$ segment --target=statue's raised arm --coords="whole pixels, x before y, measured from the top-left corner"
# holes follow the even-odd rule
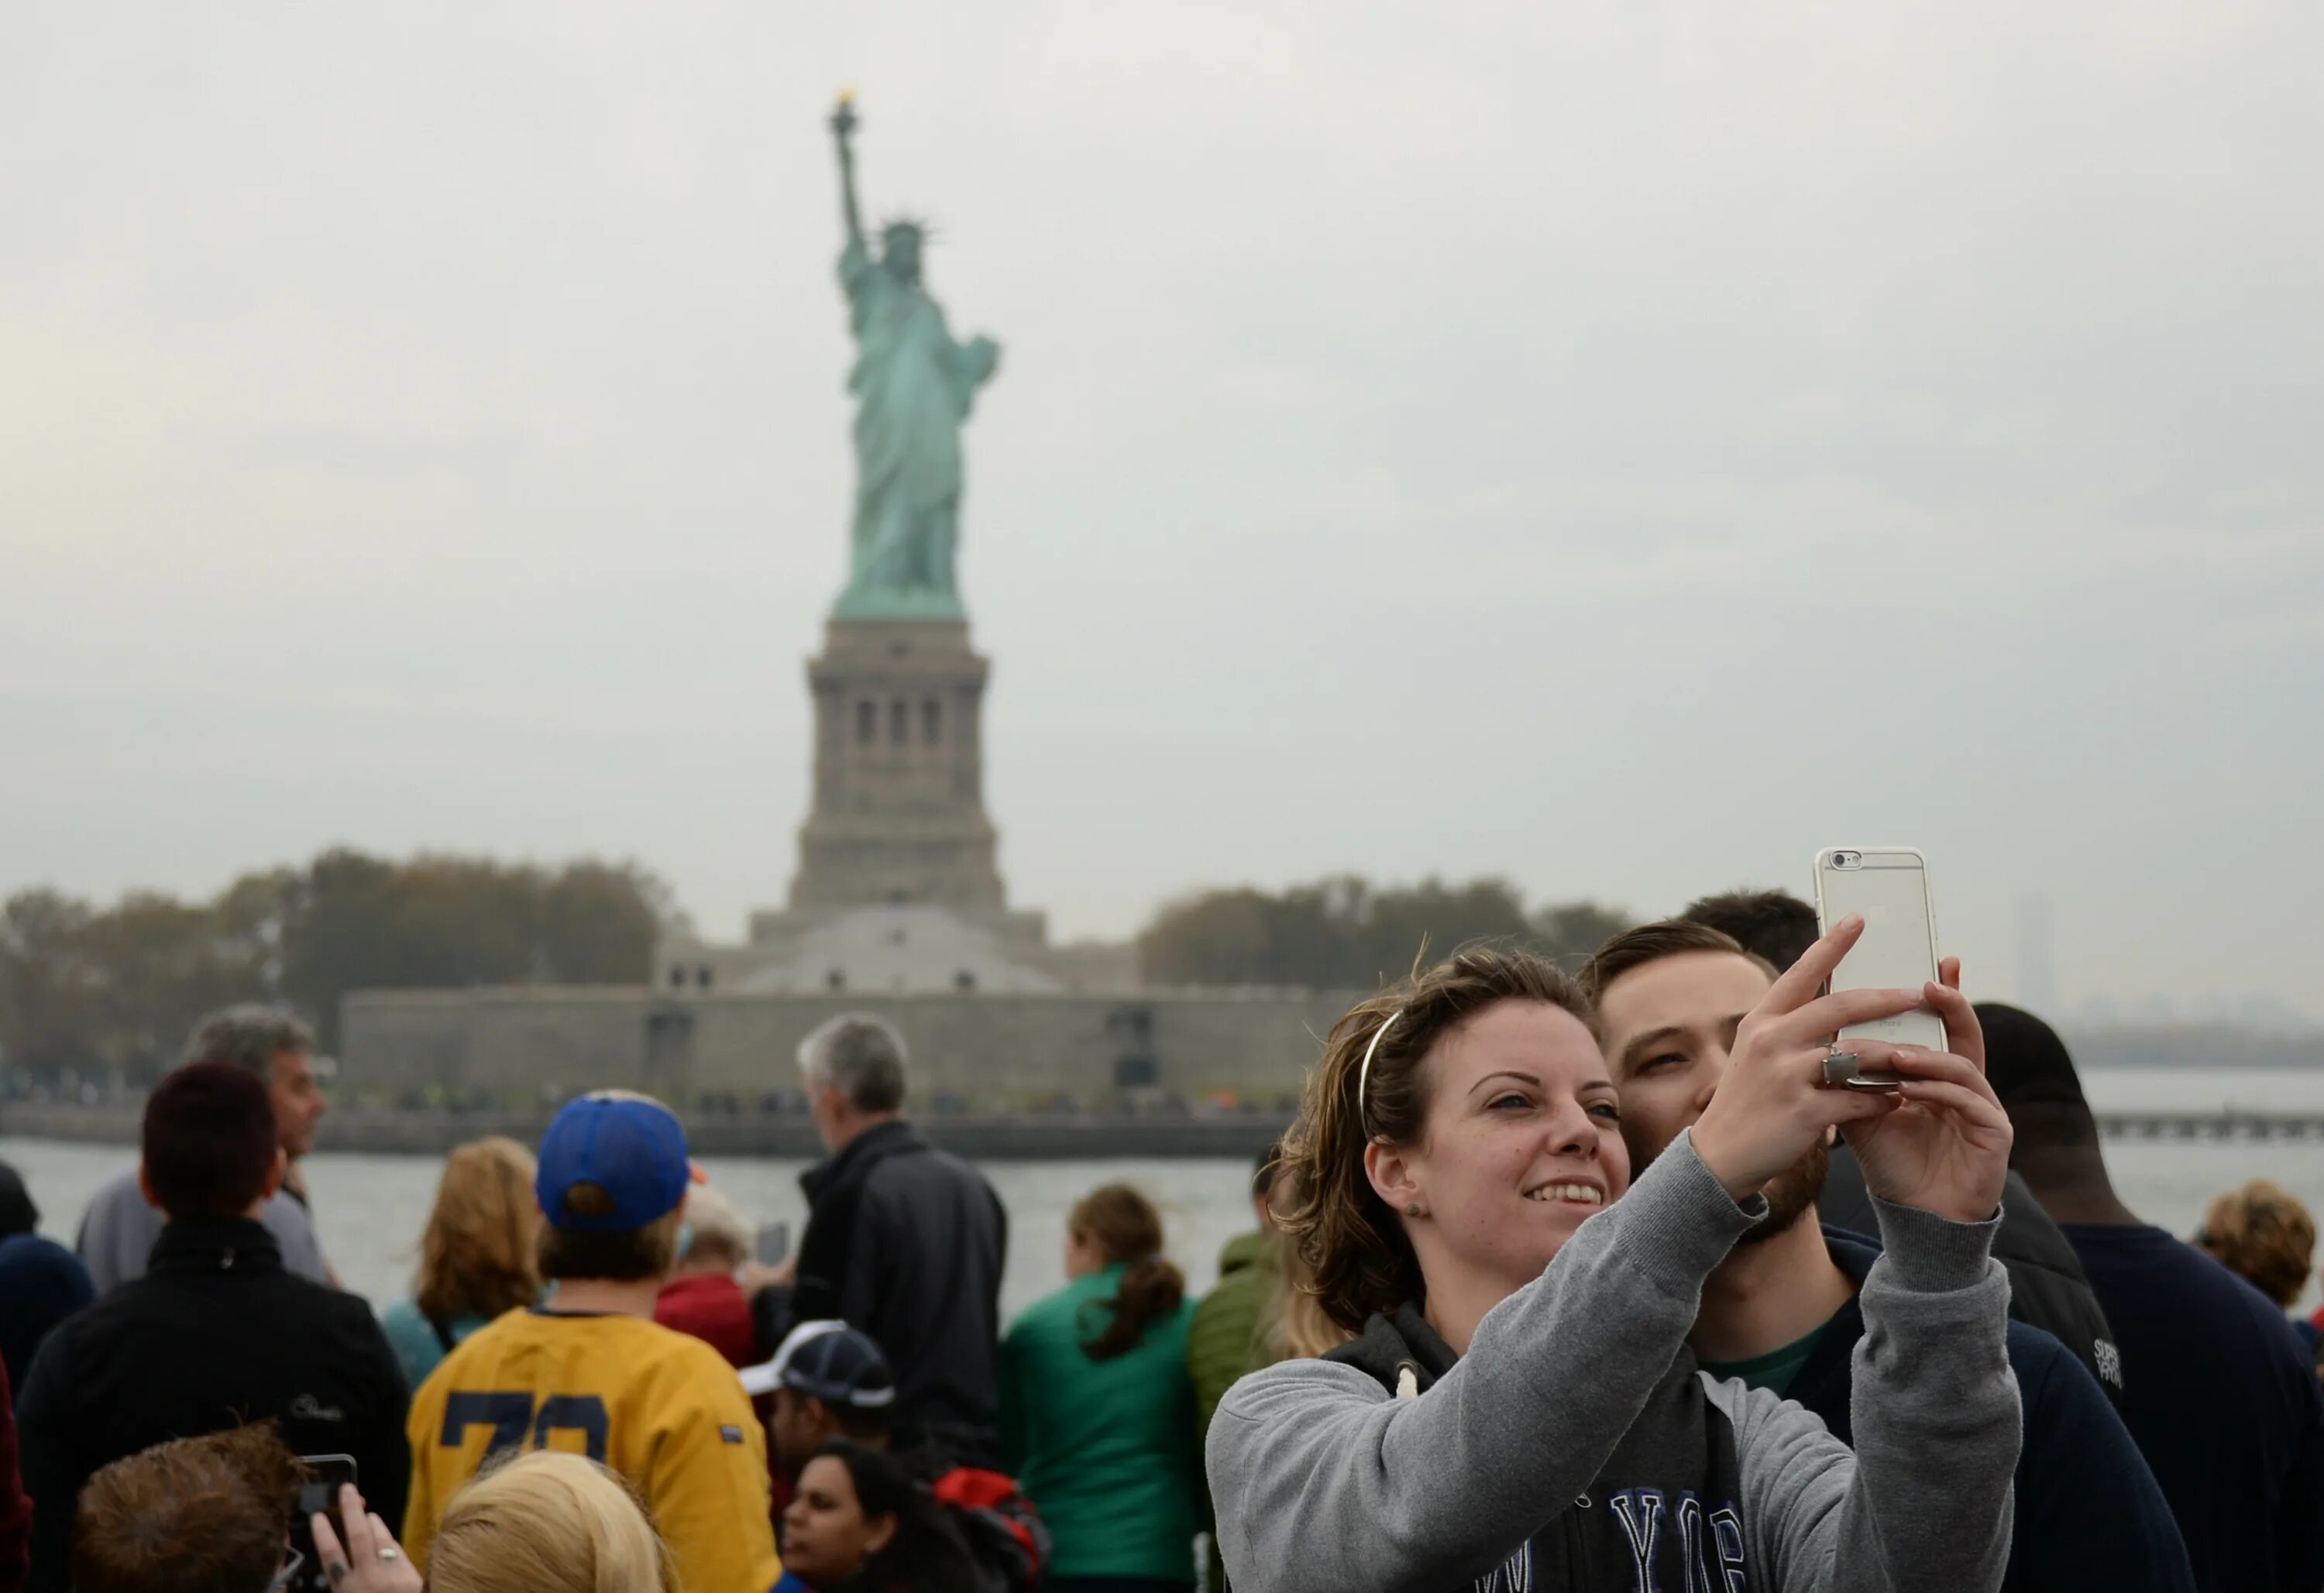
[[[834,134],[841,174],[843,220],[847,244],[853,249],[863,250],[865,243],[856,188],[852,135],[859,122],[853,106],[853,95],[843,91],[828,122]]]

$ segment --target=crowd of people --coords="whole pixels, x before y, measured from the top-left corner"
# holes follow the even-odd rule
[[[807,1036],[798,1059],[826,1156],[802,1177],[809,1217],[794,1257],[761,1264],[748,1223],[691,1158],[680,1119],[651,1098],[603,1090],[567,1102],[536,1146],[484,1138],[447,1157],[408,1294],[374,1309],[337,1285],[299,1169],[325,1110],[309,1030],[284,1011],[238,1006],[208,1018],[145,1102],[138,1162],[95,1194],[72,1249],[41,1236],[32,1191],[0,1173],[0,1593],[260,1593],[263,1590],[634,1593],[1190,1593],[1190,1589],[2050,1589],[2314,1593],[2324,1587],[2324,1416],[2314,1323],[2291,1318],[2315,1264],[2310,1215],[2264,1180],[2218,1196],[2185,1238],[2142,1222],[2116,1194],[2072,1059],[2039,1017],[1965,996],[1955,962],[1921,990],[1826,991],[1862,926],[1764,891],[1720,897],[1613,937],[1575,973],[1521,950],[1469,947],[1358,1002],[1331,1032],[1295,1120],[1251,1172],[1251,1219],[1197,1299],[1151,1200],[1124,1183],[1088,1190],[1063,1225],[1064,1287],[1001,1322],[1009,1217],[988,1181],[909,1122],[905,1044],[878,1017],[839,1017]],[[1923,1006],[1943,1018],[1945,1051],[1850,1039],[1851,1063],[1903,1075],[1896,1091],[1835,1088],[1836,1034]]]

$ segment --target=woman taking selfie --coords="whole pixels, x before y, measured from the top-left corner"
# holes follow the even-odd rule
[[[1616,1095],[1579,990],[1548,962],[1520,953],[1468,951],[1353,1008],[1334,1029],[1285,1151],[1298,1192],[1277,1218],[1299,1238],[1325,1312],[1359,1338],[1320,1360],[1284,1362],[1238,1383],[1209,1431],[1209,1472],[1230,1581],[1277,1593],[1555,1589],[1984,1590],[1998,1588],[2006,1558],[2020,1413],[2005,1348],[2006,1276],[1987,1255],[2011,1144],[2007,1121],[1983,1077],[1981,1040],[1970,1006],[1951,990],[1814,994],[1862,930],[1851,917],[1818,943],[1739,1024],[1729,1072],[1702,1115],[1631,1186]],[[1859,1295],[1868,1328],[1855,1377],[1853,1453],[1796,1404],[1698,1373],[1686,1344],[1703,1280],[1766,1209],[1758,1190],[1836,1126],[1854,1147],[1875,1194],[1886,1248]],[[1853,1040],[1836,1056],[1829,1038],[1843,1027],[1906,1011],[1925,999],[1941,1014],[1959,1055]],[[1900,1092],[1827,1087],[1854,1069],[1903,1073]]]

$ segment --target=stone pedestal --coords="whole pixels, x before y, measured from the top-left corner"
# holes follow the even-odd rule
[[[816,723],[812,808],[799,833],[799,868],[790,885],[789,906],[795,911],[879,904],[941,906],[977,916],[1005,913],[1005,893],[996,861],[997,833],[982,805],[980,713],[990,662],[971,649],[965,622],[834,619],[827,623],[823,651],[807,665]]]

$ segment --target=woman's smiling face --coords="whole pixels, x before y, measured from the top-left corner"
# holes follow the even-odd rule
[[[1443,1285],[1439,1271],[1449,1266],[1471,1286],[1491,1279],[1508,1294],[1540,1275],[1580,1223],[1625,1192],[1629,1172],[1615,1087],[1592,1033],[1574,1014],[1544,1001],[1507,999],[1489,1007],[1439,1040],[1423,1062],[1431,1091],[1424,1131],[1416,1146],[1370,1147],[1368,1162],[1375,1188],[1399,1212],[1416,1201],[1424,1215],[1404,1220],[1434,1295]]]

